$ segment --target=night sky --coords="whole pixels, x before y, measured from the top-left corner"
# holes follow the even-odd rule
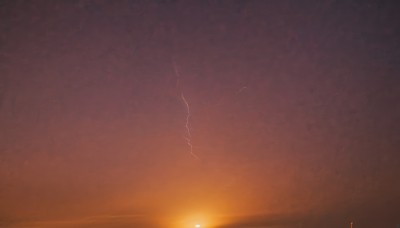
[[[43,1],[1,0],[0,5],[0,228],[127,228],[193,228],[197,223],[203,228],[328,228],[350,227],[352,220],[355,228],[395,228],[400,222],[400,5],[397,1],[344,0],[208,1],[165,0],[153,1],[94,0]]]

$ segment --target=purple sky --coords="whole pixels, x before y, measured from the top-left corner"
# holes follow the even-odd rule
[[[400,79],[400,5],[397,1],[319,0],[241,1],[188,1],[184,0],[142,1],[103,0],[39,1],[4,0],[0,5],[0,227],[54,227],[59,228],[82,227],[192,228],[196,223],[208,228],[286,228],[347,227],[354,220],[354,228],[396,227],[400,222]]]

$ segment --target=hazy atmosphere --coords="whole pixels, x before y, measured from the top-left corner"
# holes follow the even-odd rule
[[[399,1],[319,0],[248,0],[217,1],[161,0],[157,1],[99,0],[31,0],[1,0],[0,5],[0,228],[249,228],[351,228],[377,228],[396,228],[400,222],[400,6]]]

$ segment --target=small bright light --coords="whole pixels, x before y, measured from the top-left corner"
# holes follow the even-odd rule
[[[199,228],[202,227],[198,224],[194,226],[197,228]]]

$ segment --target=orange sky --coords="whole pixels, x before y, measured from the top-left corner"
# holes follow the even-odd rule
[[[397,62],[399,30],[398,6],[390,2],[324,1],[232,1],[224,2],[202,1],[45,1],[5,1],[0,8],[0,84],[0,227],[22,228],[29,227],[89,227],[188,228],[200,224],[206,228],[294,227],[347,227],[352,220],[359,227],[393,227],[400,222],[398,211],[400,186],[397,181],[399,172],[399,93],[397,76],[400,72]],[[191,155],[191,146],[198,159]]]

